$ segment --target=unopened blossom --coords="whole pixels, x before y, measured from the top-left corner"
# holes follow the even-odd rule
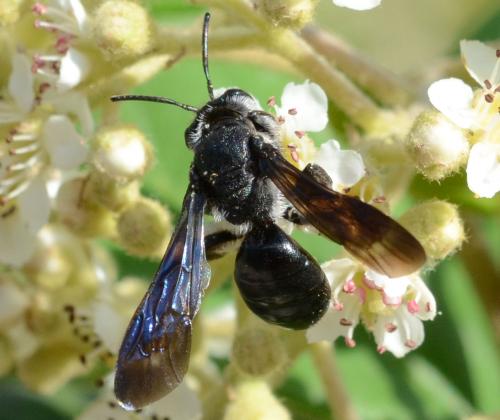
[[[453,123],[457,126],[465,130],[471,147],[466,168],[468,187],[479,197],[492,198],[500,189],[500,115],[498,111],[500,103],[500,51],[487,46],[478,41],[462,41],[460,45],[464,65],[471,76],[481,87],[475,91],[461,80],[454,78],[444,79],[433,83],[429,88],[428,93],[431,103]]]
[[[360,11],[373,9],[381,4],[381,0],[332,0],[334,4],[338,6],[347,8]]]
[[[325,340],[335,341],[341,335],[348,347],[355,347],[354,331],[360,319],[367,329],[373,333],[379,353],[388,351],[400,358],[423,343],[424,337],[423,321],[434,319],[436,312],[436,303],[432,294],[423,281],[418,273],[396,278],[391,278],[368,269],[350,258],[343,258],[324,263],[322,267],[330,283],[332,295],[330,308],[323,318],[306,332],[309,343]]]

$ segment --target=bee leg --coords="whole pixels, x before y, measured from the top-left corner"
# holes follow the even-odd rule
[[[255,314],[267,322],[294,329],[305,329],[317,322],[327,310],[331,294],[329,285],[324,273],[314,258],[292,238],[288,235],[273,222],[255,224],[244,238],[236,258],[235,273],[235,281],[246,304]]]
[[[315,180],[319,183],[327,187],[332,188],[332,182],[331,178],[328,174],[325,169],[318,165],[314,163],[310,163],[301,171]],[[299,213],[293,206],[288,206],[285,210],[283,214],[283,218],[299,226],[303,226],[310,225],[306,218]]]
[[[222,229],[214,232],[209,233],[205,235],[205,248],[206,256],[207,260],[213,260],[221,258],[229,252],[234,251],[238,248],[240,241],[245,234],[239,234],[226,229]]]

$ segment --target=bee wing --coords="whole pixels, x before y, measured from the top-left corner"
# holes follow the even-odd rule
[[[115,380],[115,393],[124,408],[137,409],[157,400],[171,391],[181,382],[188,368],[191,343],[191,323],[199,308],[203,291],[209,280],[210,270],[205,258],[203,223],[203,217],[206,200],[204,196],[190,188],[186,194],[180,219],[162,261],[148,290],[132,318],[128,327],[119,352]]]
[[[426,259],[425,252],[419,242],[405,229],[392,219],[374,207],[367,204],[356,198],[336,192],[329,188],[322,185],[289,163],[279,152],[267,150],[258,163],[263,174],[269,177],[299,212],[319,231],[330,239],[342,245],[353,255],[374,270],[392,277],[398,277],[414,272],[422,266]]]

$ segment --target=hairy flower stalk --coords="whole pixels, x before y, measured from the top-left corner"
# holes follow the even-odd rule
[[[121,121],[119,104],[109,102],[110,95],[125,94],[188,56],[200,57],[200,21],[185,27],[155,20],[148,7],[134,0],[84,0],[0,1],[0,39],[3,49],[0,79],[0,375],[15,374],[26,387],[41,394],[52,394],[73,379],[87,374],[97,367],[104,372],[98,397],[81,412],[79,418],[259,419],[290,419],[296,415],[274,391],[286,380],[290,365],[309,348],[333,415],[341,420],[357,419],[359,411],[345,385],[331,343],[341,336],[347,348],[355,348],[359,342],[356,327],[361,324],[373,337],[376,351],[401,358],[424,343],[424,324],[435,318],[440,304],[434,299],[431,268],[453,254],[456,259],[467,236],[476,235],[478,228],[469,232],[460,218],[459,203],[435,199],[429,194],[406,201],[403,210],[396,205],[406,195],[415,171],[434,182],[466,170],[468,187],[476,197],[493,198],[500,190],[500,52],[477,41],[461,41],[463,64],[477,84],[474,89],[454,77],[434,82],[427,91],[432,108],[411,102],[419,86],[412,86],[410,94],[402,81],[367,60],[363,54],[313,26],[317,0],[191,0],[214,11],[214,24],[210,29],[210,53],[251,50],[266,57],[275,56],[309,80],[285,85],[282,93],[270,91],[268,98],[258,98],[279,124],[282,156],[302,171],[309,164],[321,165],[333,190],[356,197],[388,214],[402,214],[398,221],[420,241],[428,256],[428,266],[394,279],[370,269],[344,251],[338,256],[325,247],[322,267],[332,292],[327,312],[320,321],[303,332],[288,331],[264,323],[251,314],[239,295],[210,311],[203,308],[194,321],[191,365],[182,384],[169,395],[139,412],[125,412],[116,401],[112,391],[116,358],[129,319],[148,287],[143,279],[116,274],[133,267],[146,273],[134,258],[161,258],[173,230],[173,215],[155,198],[157,193],[146,183],[145,197],[142,188],[157,155],[148,139],[149,131]],[[234,273],[235,248],[228,256],[212,262],[211,296]],[[334,0],[331,5],[369,12],[380,0]],[[492,282],[479,282],[490,316],[499,318],[493,302]],[[472,273],[479,259],[476,242],[466,248],[466,262]],[[342,128],[320,145],[313,136],[328,127]],[[297,226],[282,217],[277,223],[290,235]],[[316,235],[316,230],[305,223],[297,229]],[[216,221],[207,223],[207,232],[213,232],[221,225]],[[492,264],[482,270],[493,276]]]

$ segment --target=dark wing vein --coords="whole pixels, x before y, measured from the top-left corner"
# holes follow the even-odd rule
[[[186,194],[180,219],[161,263],[148,290],[130,322],[119,352],[115,382],[115,394],[125,408],[136,409],[155,401],[174,389],[182,380],[187,370],[191,343],[191,323],[199,308],[202,292],[208,281],[209,271],[204,252],[203,214],[206,200],[204,196],[190,188]]]
[[[418,241],[405,229],[392,219],[374,207],[362,202],[356,198],[336,192],[322,185],[296,168],[282,157],[278,152],[268,154],[260,159],[259,166],[264,175],[268,176],[294,206],[313,226],[330,239],[342,245],[352,254],[369,267],[391,277],[398,277],[414,272],[422,266],[426,258],[424,250]]]

